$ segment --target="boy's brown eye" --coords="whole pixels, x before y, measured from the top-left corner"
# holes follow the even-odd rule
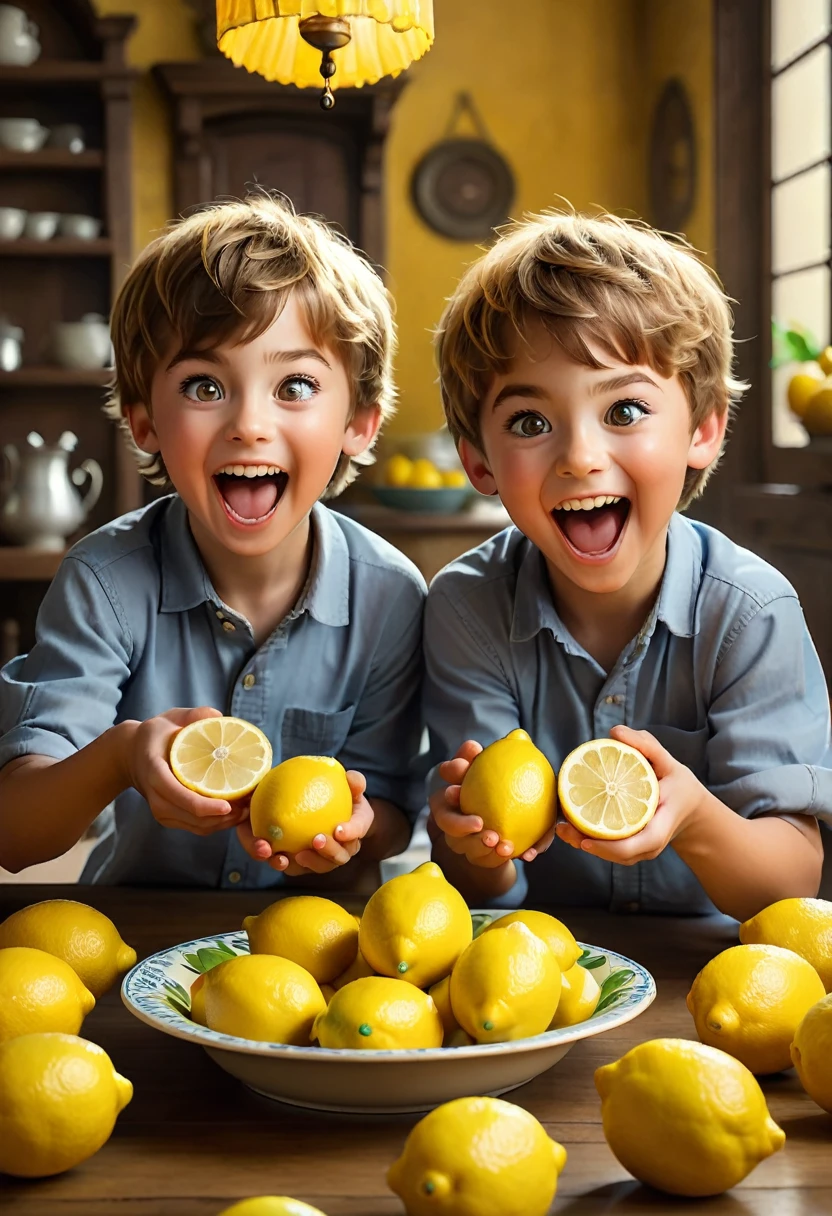
[[[195,388],[195,395],[198,400],[209,402],[219,399],[219,392],[218,387],[212,382],[208,381],[204,381],[197,384]]]
[[[219,383],[210,378],[198,376],[193,376],[183,381],[179,389],[182,395],[193,401],[204,403],[212,403],[222,400],[224,396],[223,390]]]
[[[509,420],[507,429],[513,434],[528,438],[535,437],[546,433],[551,430],[549,422],[539,414],[533,413],[524,413],[516,415]]]
[[[293,402],[309,401],[318,387],[317,383],[307,376],[292,376],[283,381],[278,390],[278,397],[282,400]]]
[[[650,412],[641,402],[634,400],[616,402],[608,411],[606,419],[611,425],[619,427],[630,427]]]

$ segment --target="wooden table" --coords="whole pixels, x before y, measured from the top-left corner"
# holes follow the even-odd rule
[[[287,1194],[317,1206],[330,1216],[402,1216],[402,1205],[386,1188],[385,1174],[417,1117],[351,1119],[300,1112],[256,1096],[215,1065],[202,1050],[159,1033],[129,1015],[115,989],[104,997],[84,1024],[82,1034],[101,1045],[135,1088],[134,1100],[119,1117],[112,1139],[94,1158],[64,1175],[34,1182],[0,1178],[0,1211],[7,1216],[212,1216],[239,1198],[259,1194]],[[683,999],[697,970],[718,951],[736,942],[735,925],[721,918],[681,919],[622,916],[571,908],[561,914],[580,939],[624,952],[644,964],[656,977],[659,997],[648,1011],[629,1025],[576,1045],[554,1069],[506,1097],[530,1110],[569,1153],[553,1210],[556,1216],[595,1216],[602,1213],[695,1213],[699,1216],[811,1216],[832,1213],[832,1121],[803,1093],[793,1071],[763,1082],[772,1115],[787,1133],[786,1148],[760,1165],[738,1189],[711,1201],[675,1201],[640,1186],[620,1167],[604,1141],[592,1072],[647,1038],[666,1036],[695,1038]],[[82,898],[110,915],[141,958],[161,948],[206,934],[239,928],[243,917],[270,903],[269,894],[0,885],[0,919],[28,903],[49,897]]]

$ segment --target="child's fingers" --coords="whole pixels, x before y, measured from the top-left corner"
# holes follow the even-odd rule
[[[352,794],[354,802],[358,802],[363,796],[366,790],[366,780],[362,773],[355,770],[346,770],[346,778]]]
[[[434,820],[441,831],[448,837],[459,838],[476,834],[483,832],[483,823],[480,816],[464,815],[448,807],[437,805],[433,810]]]
[[[556,833],[559,838],[572,847],[577,848],[581,848],[582,842],[587,839],[584,835],[575,828],[572,824],[565,820],[560,820],[556,826]]]
[[[236,827],[237,836],[242,846],[250,857],[256,860],[269,860],[272,855],[272,849],[270,844],[267,840],[255,837],[251,829],[248,818]]]
[[[374,812],[368,801],[363,797],[354,806],[352,816],[347,822],[337,825],[334,832],[336,840],[342,845],[352,841],[363,839],[374,822]]]
[[[464,760],[468,765],[483,749],[482,745],[476,741],[470,739],[463,742],[456,754],[455,759],[459,759]]]
[[[636,749],[647,759],[654,769],[659,780],[669,775],[678,763],[650,732],[643,730],[634,730],[625,726],[615,726],[610,731],[611,737]]]
[[[176,779],[167,763],[161,760],[153,760],[150,765],[150,783],[153,790],[158,796],[175,805],[185,812],[197,818],[211,818],[232,814],[232,806],[227,800],[208,798],[189,789]]]
[[[469,762],[463,759],[456,758],[442,763],[439,768],[439,775],[448,785],[459,785],[464,778],[470,766]]]
[[[537,856],[547,851],[554,839],[556,832],[554,824],[533,846],[525,851],[522,855],[523,860],[529,862],[533,861]]]
[[[350,859],[352,854],[341,844],[333,838],[322,833],[313,838],[312,848],[299,851],[294,857],[297,862],[307,868],[314,868],[308,862],[320,860],[328,861],[336,865],[345,865]],[[352,845],[359,842],[351,842]]]

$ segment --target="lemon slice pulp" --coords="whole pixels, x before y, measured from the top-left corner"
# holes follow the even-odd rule
[[[568,755],[564,761],[558,777],[558,795],[563,814],[582,833],[593,838],[611,840],[626,838],[640,831],[654,815],[659,800],[659,786],[654,770],[642,754],[632,747],[612,739],[585,742]]]
[[[170,755],[170,766],[177,779],[186,787],[206,797],[233,800],[251,792],[271,768],[272,749],[268,739],[257,727],[242,719],[226,716],[199,720],[181,729],[173,739]]]

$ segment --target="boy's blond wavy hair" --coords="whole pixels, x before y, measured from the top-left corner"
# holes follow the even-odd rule
[[[720,284],[683,238],[665,236],[641,221],[627,221],[611,214],[584,215],[570,211],[548,211],[508,226],[488,252],[467,270],[449,301],[435,334],[441,390],[448,426],[456,441],[463,437],[481,449],[480,406],[494,376],[505,371],[530,322],[539,319],[571,358],[595,370],[604,366],[591,352],[589,343],[618,361],[649,366],[663,376],[678,375],[689,401],[692,433],[713,410],[721,417],[730,411],[748,386],[733,378],[732,312]],[[722,452],[705,470],[688,469],[678,508],[683,510],[703,489]]]
[[[105,410],[126,432],[143,476],[154,485],[170,484],[162,457],[141,452],[133,442],[124,406],[143,403],[152,414],[151,382],[161,359],[174,350],[193,350],[252,340],[264,332],[280,312],[291,292],[297,292],[313,341],[335,351],[347,371],[352,393],[351,413],[377,404],[383,424],[396,411],[392,364],[396,341],[391,299],[378,274],[347,240],[319,219],[296,214],[287,199],[263,192],[239,201],[217,203],[173,224],[139,255],[116,298],[110,323],[115,357],[115,381]],[[375,458],[370,449],[355,458],[343,454],[322,497],[334,497],[353,481],[362,465],[370,465]]]

